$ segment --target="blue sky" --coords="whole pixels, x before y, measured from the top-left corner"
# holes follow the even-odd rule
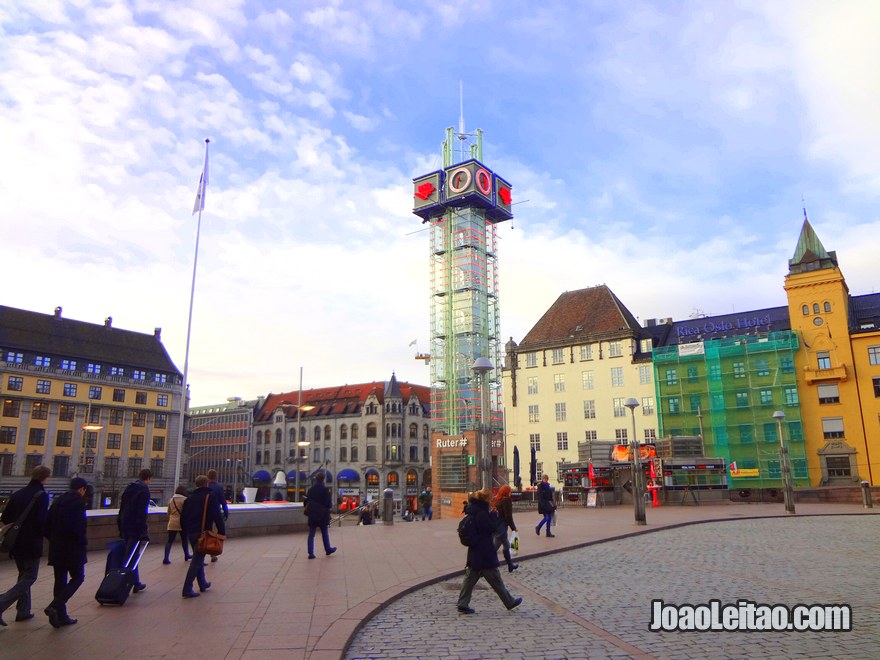
[[[59,0],[34,3],[13,1],[0,8],[0,226],[5,282],[2,304],[49,313],[60,304],[68,317],[149,333],[158,326],[171,357],[183,369],[196,222],[191,210],[202,165],[204,138],[211,138],[210,181],[202,224],[189,376],[194,406],[294,389],[302,365],[306,388],[397,378],[428,385],[430,376],[409,343],[428,348],[428,236],[411,210],[411,178],[437,168],[444,129],[459,123],[461,82],[466,130],[484,129],[484,161],[513,184],[516,218],[499,232],[502,337],[520,340],[561,292],[606,283],[640,319],[726,313],[784,304],[783,281],[802,221],[801,196],[821,240],[837,254],[852,294],[877,291],[880,179],[880,76],[880,4],[873,2],[652,3],[475,1],[461,2],[131,2]]]

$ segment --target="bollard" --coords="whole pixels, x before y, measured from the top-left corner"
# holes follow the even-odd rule
[[[872,499],[868,481],[861,481],[862,492],[863,502],[864,508],[873,508]]]
[[[393,525],[393,513],[394,509],[393,496],[393,490],[387,487],[383,492],[383,524],[388,525]]]

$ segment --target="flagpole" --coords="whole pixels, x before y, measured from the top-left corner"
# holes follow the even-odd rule
[[[174,490],[176,490],[180,482],[180,476],[183,442],[183,435],[187,405],[188,369],[193,309],[201,220],[205,197],[208,175],[208,147],[210,140],[206,138],[205,158],[196,201],[196,206],[198,214],[191,289],[186,341],[181,402],[176,461],[174,476]]]

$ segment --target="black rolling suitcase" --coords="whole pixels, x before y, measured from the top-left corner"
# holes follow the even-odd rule
[[[148,541],[139,541],[134,547],[126,562],[122,567],[109,570],[106,574],[95,596],[98,603],[102,605],[124,605],[134,585],[133,571],[137,566],[148,544]]]

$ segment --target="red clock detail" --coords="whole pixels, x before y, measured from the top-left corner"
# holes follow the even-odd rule
[[[437,189],[429,182],[424,182],[417,187],[415,194],[415,196],[422,200],[427,200],[433,193]]]

